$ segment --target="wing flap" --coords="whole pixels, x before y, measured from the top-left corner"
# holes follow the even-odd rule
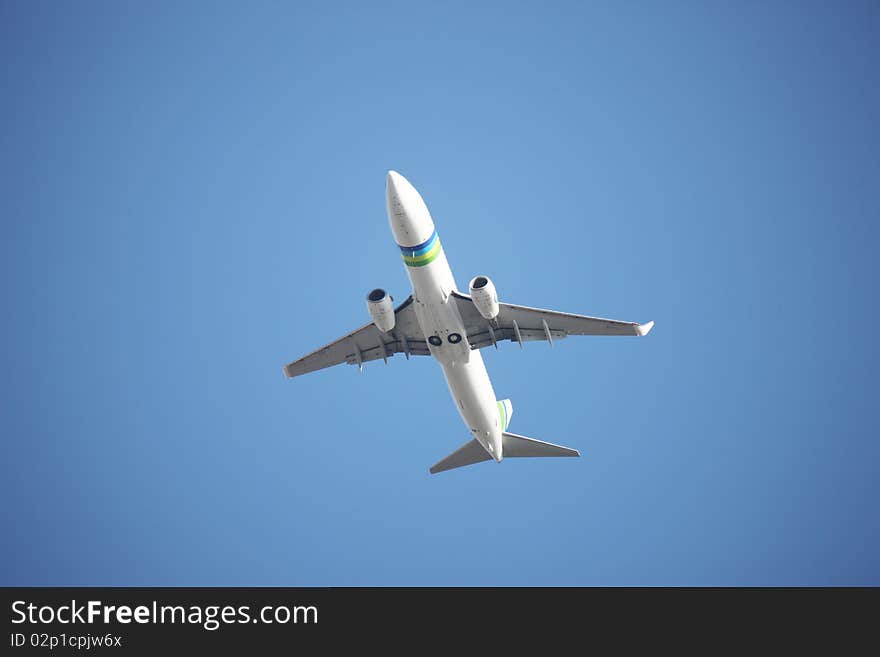
[[[482,348],[493,345],[492,335],[487,331],[480,332],[468,333],[468,340],[472,349]],[[520,329],[520,333],[523,341],[527,341],[546,340],[546,336],[543,330]],[[516,341],[515,333],[513,329],[494,329],[495,339],[496,342],[505,340]],[[551,329],[550,333],[554,341],[565,338],[567,334],[562,331]]]

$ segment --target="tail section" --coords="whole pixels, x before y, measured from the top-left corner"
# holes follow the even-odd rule
[[[512,403],[508,398],[503,400],[498,400],[497,403],[501,424],[502,432],[507,430],[513,411]]]
[[[518,435],[504,432],[502,437],[503,457],[580,457],[579,452],[574,449]],[[493,459],[491,455],[475,439],[470,441],[454,452],[430,468],[430,472],[433,474]],[[503,400],[509,405],[509,400]]]

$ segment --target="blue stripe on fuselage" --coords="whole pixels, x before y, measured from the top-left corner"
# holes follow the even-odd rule
[[[424,242],[418,245],[410,247],[398,245],[402,253],[407,256],[416,257],[428,252],[433,246],[438,237],[435,229],[430,237]]]

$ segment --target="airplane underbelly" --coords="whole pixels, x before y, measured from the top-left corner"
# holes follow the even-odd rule
[[[463,323],[455,304],[450,301],[450,293],[456,289],[445,259],[425,268],[409,272],[414,292],[414,309],[431,354],[440,362],[446,364],[466,362],[470,359],[471,353]]]
[[[495,444],[502,431],[494,390],[479,351],[473,351],[468,362],[459,362],[441,363],[448,386],[454,402],[464,422],[474,437],[485,446]]]

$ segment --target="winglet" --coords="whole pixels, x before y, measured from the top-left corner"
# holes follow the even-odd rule
[[[651,321],[644,324],[636,325],[636,331],[639,336],[645,336],[650,332],[654,325],[654,321]]]

